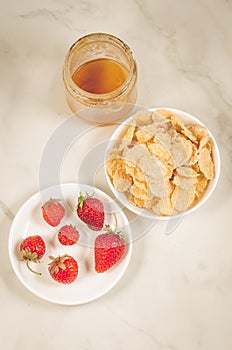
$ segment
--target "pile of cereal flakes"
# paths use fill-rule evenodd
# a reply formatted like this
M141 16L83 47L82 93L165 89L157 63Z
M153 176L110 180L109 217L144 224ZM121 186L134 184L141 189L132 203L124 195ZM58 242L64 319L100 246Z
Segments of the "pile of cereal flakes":
M214 166L212 154L212 144L206 128L198 124L185 124L180 116L165 109L160 109L152 112L144 110L137 112L133 118L132 122L126 128L125 133L112 149L108 152L106 165L106 169L112 183L116 190L120 192L124 192L128 197L129 203L141 208L145 208L157 215L171 216L184 211L194 206L204 193L210 180L214 177Z

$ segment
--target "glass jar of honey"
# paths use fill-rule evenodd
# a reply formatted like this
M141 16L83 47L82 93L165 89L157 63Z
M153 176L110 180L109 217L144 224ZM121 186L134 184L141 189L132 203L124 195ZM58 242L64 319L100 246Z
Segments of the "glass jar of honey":
M130 48L120 39L112 35L104 33L94 33L85 36L76 41L69 50L66 56L63 69L63 79L66 90L66 94L67 102L71 110L82 118L90 122L99 123L110 123L122 120L127 117L133 108L137 98L137 66Z

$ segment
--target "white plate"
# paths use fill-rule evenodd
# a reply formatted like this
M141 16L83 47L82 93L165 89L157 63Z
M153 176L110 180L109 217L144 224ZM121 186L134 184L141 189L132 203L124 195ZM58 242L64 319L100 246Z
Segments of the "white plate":
M125 272L130 260L132 250L131 237L131 231L127 218L118 205L107 195L98 189L85 185L71 183L58 186L53 186L35 194L25 202L18 212L12 224L9 236L9 242L8 246L10 259L14 270L19 279L26 288L39 297L53 303L68 305L76 305L86 303L94 300L102 296L114 287L119 281ZM88 229L86 225L79 220L75 212L76 205L79 192L93 194L103 201L105 212L105 223L114 226L115 222L112 213L117 213L118 224L119 230L123 232L129 243L126 247L126 252L122 260L110 270L102 274L98 274L94 269L94 255L93 246L95 238L99 233ZM76 281L69 285L64 285L52 280L48 271L49 255L58 256L66 253L71 255L78 261L79 269L79 273ZM22 240L28 236L38 234L44 238L47 249L45 255L39 264L30 262L31 267L36 270L42 272L41 276L35 275L28 270L24 261L19 261L19 246ZM41 213L41 204L47 201L50 197L57 198L62 198L66 209L66 214L60 225L56 228L49 226L43 219ZM77 245L66 247L61 245L57 238L57 229L67 223L71 223L76 225L80 233L80 239Z
M206 202L211 195L215 189L219 179L220 173L220 155L218 147L215 139L212 134L206 126L199 120L195 117L188 113L183 111L171 108L160 107L158 108L152 108L148 110L153 111L160 109L169 110L177 114L181 117L184 122L201 125L207 128L209 134L211 138L212 144L212 151L214 160L215 170L215 177L210 181L205 193L201 199L191 208L179 214L171 216L159 216L148 210L137 207L129 203L127 195L123 193L118 192L114 187L108 175L105 167L105 175L109 186L114 195L121 203L125 207L136 214L150 219L162 220L177 219L181 218L184 215L189 214L193 212ZM104 163L106 166L107 154L115 145L121 138L128 126L131 122L134 116L134 114L118 126L112 135L107 146L105 154L105 159Z

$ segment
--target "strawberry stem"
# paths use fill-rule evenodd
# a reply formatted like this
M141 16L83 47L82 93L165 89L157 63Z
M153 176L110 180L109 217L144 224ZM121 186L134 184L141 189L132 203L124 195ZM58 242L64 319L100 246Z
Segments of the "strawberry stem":
M82 208L85 198L81 192L80 193L80 194L78 198L78 202L77 207L78 207Z
M114 232L116 233L118 228L118 221L117 217L115 213L113 213L114 218L115 222L115 228Z
M41 273L34 270L29 266L29 261L31 260L27 259L26 260L26 265L29 270L33 273L39 275L41 275Z
M94 193L92 194L91 195L86 192L86 193L85 197L82 193L81 191L80 194L78 198L78 202L77 207L83 208L82 207L83 205L85 200L88 198L90 198L94 196Z

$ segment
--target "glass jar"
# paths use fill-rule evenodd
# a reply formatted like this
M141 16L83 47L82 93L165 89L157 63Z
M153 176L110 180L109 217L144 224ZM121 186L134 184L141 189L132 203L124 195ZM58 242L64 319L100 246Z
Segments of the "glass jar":
M124 119L129 115L133 108L137 98L137 66L130 48L120 39L112 35L104 33L94 33L85 36L76 41L69 50L66 56L63 69L63 79L66 90L66 97L68 105L72 111L89 122L100 123L110 123ZM105 59L112 60L125 68L128 73L126 78L122 84L114 90L106 93L93 93L84 90L74 82L73 75L80 67L89 62L101 59Z

